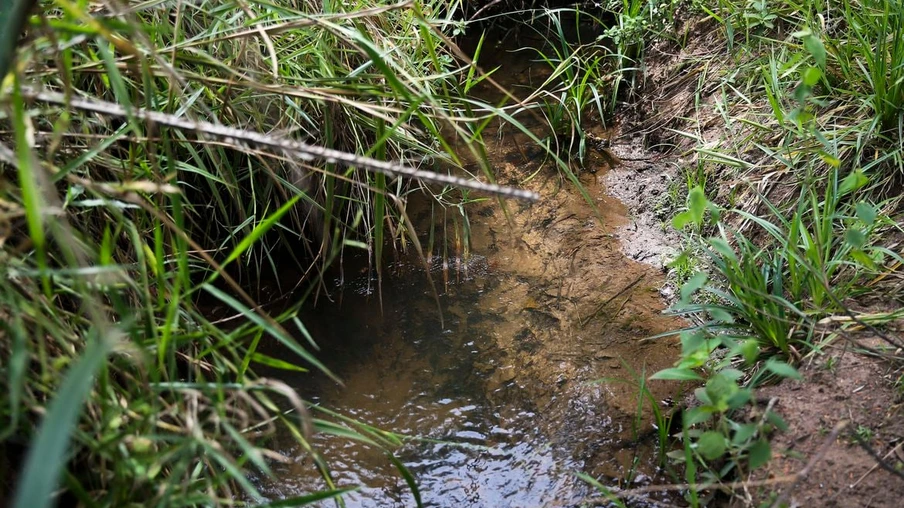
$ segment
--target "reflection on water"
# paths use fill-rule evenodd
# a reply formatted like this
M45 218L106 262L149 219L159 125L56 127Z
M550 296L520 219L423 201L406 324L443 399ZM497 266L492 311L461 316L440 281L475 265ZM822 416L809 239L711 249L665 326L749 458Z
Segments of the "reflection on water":
M529 395L515 382L515 376L500 375L507 367L505 354L495 348L491 335L495 320L481 313L480 299L487 287L495 284L484 263L472 266L467 275L440 296L445 318L441 325L435 301L423 275L409 273L405 278L389 276L384 282L382 316L376 296L369 289L374 283L365 277L345 283L346 290L339 305L326 305L304 318L321 344L329 344L328 358L340 359L341 363L328 365L344 380L344 388L323 379L311 386L311 377L299 376L296 385L309 399L367 424L421 439L409 441L395 453L417 479L422 499L426 506L538 506L545 502L568 505L587 493L573 473L582 467L567 450L550 443L550 437L540 430L538 416ZM382 452L353 441L321 437L314 442L329 464L337 486L362 485L363 489L343 497L349 506L413 506L412 491ZM314 467L286 436L281 452L300 461L273 467L278 481L262 485L264 494L277 499L325 488ZM481 283L473 283L477 273Z

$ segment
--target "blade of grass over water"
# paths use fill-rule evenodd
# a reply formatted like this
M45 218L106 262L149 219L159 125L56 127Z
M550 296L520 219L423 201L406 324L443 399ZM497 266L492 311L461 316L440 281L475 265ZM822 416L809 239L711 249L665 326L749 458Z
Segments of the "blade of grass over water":
M110 332L100 332L95 330L83 353L64 378L61 389L47 409L23 468L13 504L13 508L39 508L56 505L53 495L57 488L61 474L70 458L70 440L77 429L77 424L95 380L114 344L115 340Z

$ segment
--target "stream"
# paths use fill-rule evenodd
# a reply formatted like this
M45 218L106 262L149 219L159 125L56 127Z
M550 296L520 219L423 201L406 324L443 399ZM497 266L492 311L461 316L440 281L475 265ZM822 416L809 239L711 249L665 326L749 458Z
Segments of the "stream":
M662 270L625 257L620 239L633 222L625 206L606 194L607 160L593 153L579 179L601 215L550 165L523 157L528 137L507 127L487 143L500 183L534 190L543 196L538 204L508 203L509 218L494 199L481 202L469 208L469 255L463 260L434 258L430 270L438 295L438 302L419 261L403 257L386 268L378 295L376 276L364 270L330 282L334 302L324 298L300 317L324 351L325 363L345 382L341 386L320 375L279 375L308 400L378 428L412 437L394 452L414 476L424 506L505 507L593 505L598 494L575 474L581 471L614 488L635 488L655 482L671 482L658 468L655 438L650 436L649 411L638 418L637 379L672 364L679 350L673 340L641 340L680 326L662 313ZM383 451L358 442L319 435L313 443L329 463L335 485L363 487L342 497L348 507L414 506L413 492ZM309 457L290 435L278 436L271 446L292 461L273 465L276 481L261 481L259 487L267 498L280 499L327 488ZM495 58L506 61L507 86L534 81L543 76L525 59L500 50ZM428 206L408 205L414 224L436 221L451 232L455 211L434 219ZM650 389L658 402L671 394L655 382ZM491 96L493 91L484 87L476 95Z

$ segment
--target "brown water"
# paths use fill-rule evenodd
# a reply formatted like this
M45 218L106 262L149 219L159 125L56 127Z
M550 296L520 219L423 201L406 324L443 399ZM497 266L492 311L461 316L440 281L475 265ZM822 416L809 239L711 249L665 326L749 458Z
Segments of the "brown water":
M640 340L679 325L663 316L657 290L663 279L659 270L627 259L621 252L616 232L630 222L623 205L605 195L604 176L607 169L603 158L590 160L581 180L602 217L550 167L525 157L523 147L530 145L523 135L504 129L487 147L501 182L538 191L544 198L536 205L509 203L510 220L492 200L470 208L470 255L463 261L434 262L432 273L438 287L440 313L423 271L414 262L402 261L386 269L379 299L374 277L366 273L332 282L338 302L321 301L301 317L319 343L327 346L323 354L329 367L345 381L343 387L318 376L282 377L312 401L378 428L421 438L407 442L394 452L415 476L425 505L438 507L573 506L595 493L574 475L583 471L614 487L634 487L661 480L651 439L634 442L635 435L649 430L649 423L636 427L637 389L630 381L669 365L678 356L674 342ZM337 486L361 485L361 490L343 497L348 506L413 506L413 495L382 451L355 442L321 436L314 441L329 463ZM273 446L293 462L273 466L278 480L261 483L265 496L276 499L326 488L311 462L290 436L280 436ZM536 79L530 63L499 50L498 60L511 59L508 85ZM415 223L430 222L429 209L409 208ZM656 397L666 397L667 386L652 385ZM627 382L593 383L600 378L618 378Z
M343 359L340 365L331 365L345 382L344 388L325 380L303 388L315 402L380 428L429 439L409 442L396 453L417 478L424 502L429 506L527 506L540 499L575 500L584 491L572 475L582 464L552 442L539 427L539 411L530 391L520 387L506 354L496 347L493 332L498 318L477 308L482 294L499 285L499 279L488 275L485 265L472 268L471 277L449 287L441 297L445 321L441 325L433 297L422 276L405 269L405 277L389 276L383 294L384 314L380 316L366 278L353 281L359 291L349 295L348 281L341 306L326 306L318 317L332 324L318 333L322 342L334 344L329 355ZM365 485L364 490L345 498L350 506L411 506L413 502L409 489L382 452L351 442L329 439L319 443L339 485ZM265 489L276 498L324 487L310 463L302 461L277 468L279 482ZM299 455L287 439L287 456ZM299 376L301 386L311 381Z

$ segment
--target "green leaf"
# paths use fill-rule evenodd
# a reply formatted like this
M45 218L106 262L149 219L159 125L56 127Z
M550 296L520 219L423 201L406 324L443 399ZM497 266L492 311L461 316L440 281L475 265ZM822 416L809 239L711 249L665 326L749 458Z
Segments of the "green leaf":
M343 489L328 490L305 495L297 497L288 498L258 506L257 508L282 508L302 506L310 504L315 502L338 497L346 493L358 490L357 488L341 488Z
M610 489L588 474L579 472L575 472L575 475L582 480L587 483L606 497L608 501L618 508L625 508L626 506Z
M685 451L681 449L673 450L665 454L667 457L676 463L680 463L684 462L685 458Z
M877 265L882 264L880 259L879 262L868 255L862 250L856 248L851 250L850 255L853 259L862 265L868 268L872 269L876 269ZM881 252L878 253L881 255Z
M59 391L49 406L31 446L19 481L14 504L14 508L38 508L49 507L54 504L52 496L57 487L61 471L68 461L67 453L70 439L75 433L76 427L84 402L92 388L95 376L103 365L108 353L112 347L112 338L96 336L89 343L83 354L62 380Z
M720 374L731 380L736 381L744 376L743 372L737 369L731 368L727 368L720 371Z
M714 405L719 406L727 405L728 401L734 394L738 392L739 388L736 382L720 372L708 380L706 384L706 393Z
M783 432L787 431L789 427L783 418L777 413L773 411L769 411L766 415L766 419L774 426L779 430Z
M774 359L769 359L765 365L768 370L781 377L800 380L802 377L794 367L784 362Z
M835 168L839 168L842 161L838 158L832 155L820 151L820 158L827 164Z
M822 72L819 68L813 67L808 67L803 73L802 80L804 84L808 87L813 87L818 83L822 76Z
M839 190L840 195L842 196L859 189L870 183L868 177L864 174L863 170L858 169L847 175L842 181Z
M863 247L866 243L866 236L860 229L850 228L845 231L844 237L844 241L848 244L855 248L859 249Z
M750 364L754 362L759 356L760 350L758 341L755 339L747 339L749 340L742 341L738 344L738 348L747 363Z
M701 331L698 330L693 332L687 331L680 332L680 340L682 347L682 357L693 353L707 345L706 339L704 335Z
M250 321L259 326L285 346L300 357L315 366L315 367L335 381L339 382L338 377L334 374L322 363L299 344L279 326L267 320L255 310L249 308L231 296L209 283L205 283L200 287L222 302L246 317Z
M423 508L420 492L414 477L403 463L391 453L387 451L386 453L388 458L395 466L405 481L413 495L417 508Z
M691 214L692 218L696 225L701 225L703 220L704 214L709 203L701 186L696 186L690 190L687 201L688 205L688 210Z
M732 443L736 445L740 445L746 442L753 437L757 430L757 424L742 424L738 425L732 438Z
M825 47L819 38L812 34L803 38L803 43L805 48L810 52L820 69L825 69L826 65L827 55Z
M768 463L772 456L771 453L771 447L768 441L760 439L750 447L748 457L750 470L756 469Z
M729 409L736 410L744 406L749 403L752 398L752 394L751 390L747 389L740 389L735 393L728 398L727 403Z
M798 103L804 103L810 94L810 88L804 84L802 83L793 90L793 96ZM804 125L810 117L803 111L799 108L796 108L791 115L798 125Z
M685 425L689 427L706 421L710 419L712 415L712 411L709 410L705 407L697 407L684 411L683 420Z
M713 249L725 259L732 261L737 261L737 256L735 252L731 247L724 239L720 238L709 238L709 243Z
M256 226L248 235L239 242L221 266L224 268L229 264L238 258L264 235L268 231L289 211L293 208L301 196L296 195L283 204L278 210Z
M867 202L862 201L856 204L856 215L862 222L868 226L873 225L878 215L877 209L871 204Z
M655 380L702 380L703 378L691 370L690 369L668 368L655 373L649 378Z
M674 229L679 230L683 229L685 226L693 220L691 213L686 211L676 215L672 221L672 225Z
M255 353L251 355L251 361L279 369L300 372L308 372L308 369L299 366L286 361L282 360L260 353Z
M682 303L688 303L692 295L704 286L707 281L708 277L706 273L702 271L695 274L686 281L682 286L680 290L680 299Z
M679 230L685 227L688 223L692 223L699 227L702 225L705 211L710 206L710 202L706 198L704 191L701 186L696 186L689 191L687 202L688 210L677 215L673 219L672 223L674 228Z
M714 460L719 458L726 452L726 438L722 433L715 431L707 431L701 435L697 442L697 449L704 458L708 460Z
M735 322L735 320L731 313L720 307L711 307L706 309L713 320L721 323L730 324Z

